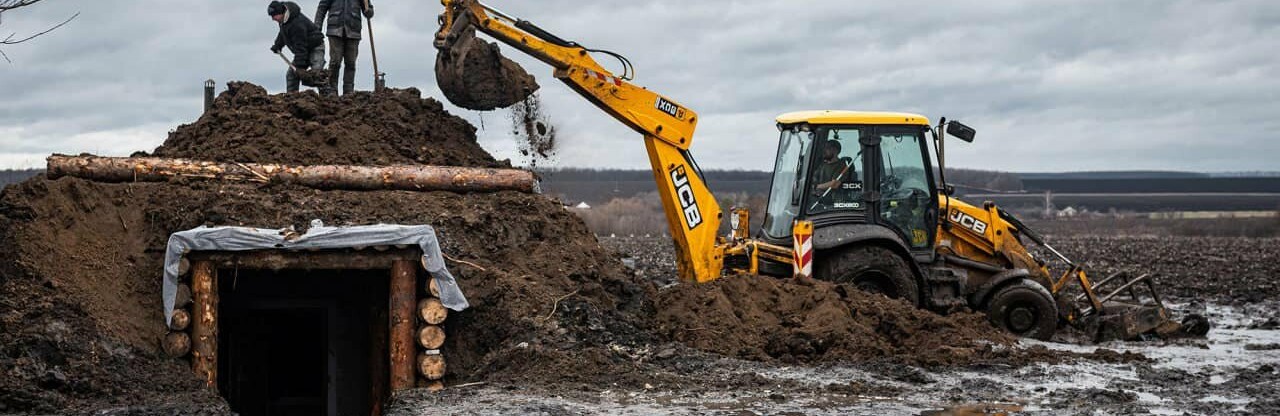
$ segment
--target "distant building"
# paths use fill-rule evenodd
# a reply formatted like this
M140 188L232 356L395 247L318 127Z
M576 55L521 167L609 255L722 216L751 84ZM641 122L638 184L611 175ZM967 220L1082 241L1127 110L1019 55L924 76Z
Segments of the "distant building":
M589 209L592 207L584 201L583 201L574 206L574 208L581 209Z
M1069 206L1057 212L1057 217L1075 217L1079 213L1077 209Z

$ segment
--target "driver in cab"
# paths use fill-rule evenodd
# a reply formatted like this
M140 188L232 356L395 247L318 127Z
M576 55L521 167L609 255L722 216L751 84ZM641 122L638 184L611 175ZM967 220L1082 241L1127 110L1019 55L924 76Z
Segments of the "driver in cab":
M814 183L813 190L813 195L820 198L821 203L829 204L835 191L839 189L842 183L855 174L850 167L849 159L839 157L843 147L838 140L829 140L825 143L822 161L815 168L813 179Z

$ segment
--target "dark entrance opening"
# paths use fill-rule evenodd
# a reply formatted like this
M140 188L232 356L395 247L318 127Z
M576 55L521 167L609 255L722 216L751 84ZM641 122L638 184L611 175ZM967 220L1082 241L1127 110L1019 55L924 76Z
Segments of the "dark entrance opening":
M385 396L388 377L387 360L389 274L387 270L287 270L220 269L218 283L220 300L218 382L220 391L234 412L247 416L264 415L367 415L376 414L378 405Z

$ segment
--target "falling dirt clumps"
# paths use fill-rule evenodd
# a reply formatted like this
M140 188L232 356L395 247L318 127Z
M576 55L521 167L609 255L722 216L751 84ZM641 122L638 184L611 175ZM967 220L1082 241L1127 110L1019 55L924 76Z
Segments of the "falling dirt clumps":
M942 316L919 309L905 302L861 291L851 286L817 281L805 285L794 280L754 276L724 278L702 285L678 285L662 290L658 296L657 331L665 336L693 347L726 355L755 360L775 359L785 362L882 361L921 366L965 365L985 361L1019 359L1024 352L1010 347L1015 339L991 327L984 316L970 312Z
M447 113L440 102L430 98L422 98L416 89L387 89L377 92L358 92L340 97L325 97L313 92L270 95L262 87L244 82L229 82L228 89L215 99L212 108L194 123L178 126L152 155L159 157L175 157L226 162L250 162L296 164L336 164L371 165L416 164L483 167L503 167L508 166L495 160L477 144L474 128L463 119Z
M513 127L513 133L517 139L520 155L530 158L530 168L534 168L555 156L557 140L556 128L551 123L548 116L543 112L541 101L538 95L534 94L510 108Z

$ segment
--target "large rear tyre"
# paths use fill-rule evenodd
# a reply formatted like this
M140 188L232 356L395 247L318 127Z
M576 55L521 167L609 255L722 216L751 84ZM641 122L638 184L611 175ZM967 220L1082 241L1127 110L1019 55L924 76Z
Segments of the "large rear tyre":
M863 245L842 249L823 261L818 262L815 278L832 282L852 284L865 291L881 294L888 297L902 299L914 305L918 305L919 295L915 277L910 267L900 255L886 248L870 245Z
M1051 294L1043 286L1028 280L1023 280L1004 287L994 294L988 303L987 312L989 319L994 325L1018 336L1048 341L1056 332L1058 320L1057 308Z

